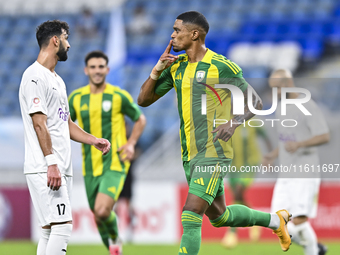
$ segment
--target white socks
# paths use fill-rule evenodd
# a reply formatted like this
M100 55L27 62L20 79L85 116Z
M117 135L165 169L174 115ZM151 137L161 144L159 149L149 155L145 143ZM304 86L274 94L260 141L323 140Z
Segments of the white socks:
M271 217L270 222L268 228L271 228L273 230L277 230L280 226L280 220L279 216L275 213L271 213Z
M305 255L318 255L318 251L317 238L315 233L312 227L308 221L298 225L295 225L291 222L288 223L288 231L292 237L292 241L304 247L304 251Z
M41 232L41 236L38 243L37 251L37 255L46 255L46 249L47 245L50 235L51 229L43 229L42 227Z
M51 231L48 243L46 249L46 255L65 255L66 253L67 245L71 235L72 229L72 224L60 224L58 225L54 225L51 227Z

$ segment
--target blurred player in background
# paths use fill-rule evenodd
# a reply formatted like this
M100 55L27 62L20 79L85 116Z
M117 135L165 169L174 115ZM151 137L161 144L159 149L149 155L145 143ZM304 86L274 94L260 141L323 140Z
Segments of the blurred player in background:
M111 144L105 139L99 139L85 132L69 118L69 109L67 101L66 87L62 79L54 70L58 61L66 61L68 49L70 48L68 41L69 25L65 22L55 20L42 23L37 29L36 35L40 50L37 60L24 72L20 85L19 98L25 133L25 156L24 171L26 175L28 186L34 207L38 215L39 222L42 227L42 234L38 244L37 255L65 255L67 246L72 230L72 216L70 202L70 195L72 188L71 140L87 144L88 148L94 145L100 155L108 153Z
M258 166L261 162L262 159L261 154L261 150L257 140L260 136L264 141L268 151L272 151L271 143L264 128L260 127L251 127L247 124L244 126L242 125L238 128L235 131L232 138L232 142L234 153L234 157L231 165L236 167L236 169L240 170L242 166ZM240 172L230 173L228 177L229 184L233 195L234 203L250 206L245 199L245 193L252 183L255 172ZM227 230L225 235L222 240L222 245L228 248L232 248L236 247L238 243L237 228L231 228ZM254 241L258 241L261 229L254 225L249 231L250 240Z
M145 107L150 105L163 96L174 87L177 93L178 107L180 118L180 132L183 164L189 188L189 192L181 215L183 229L183 233L179 250L179 254L198 254L200 248L202 219L205 213L208 217L212 225L216 227L243 227L257 225L271 228L278 235L282 250L288 250L291 242L285 223L289 220L289 213L285 210L281 210L276 213L271 214L253 210L243 205L236 205L226 206L225 201L223 180L220 176L221 172L216 170L211 176L194 178L193 169L197 166L213 166L214 168L230 166L232 156L231 138L237 126L254 116L249 110L248 106L244 104L245 115L234 115L232 126L230 121L213 129L213 121L220 116L230 120L230 112L231 108L230 93L224 90L218 89L220 93L219 99L228 105L210 104L206 108L206 116L202 115L201 99L206 94L208 89L217 93L214 88L217 83L235 85L243 94L247 103L247 88L252 89L242 77L242 70L234 63L224 57L210 50L205 47L205 38L210 26L205 17L199 12L191 11L180 14L175 21L173 28L172 39L148 78L142 85L138 99L138 104ZM257 94L253 91L253 101L255 109L262 109L262 103ZM185 50L186 54L177 56L170 54L171 47L177 52ZM209 98L209 103L213 102Z
M322 245L317 243L317 237L308 219L316 217L318 196L320 183L320 175L316 170L318 165L320 164L317 150L317 146L328 142L330 138L327 124L322 113L314 101L311 99L303 105L311 114L311 116L304 115L296 106L290 105L287 106L287 115L282 116L280 106L276 109L276 119L294 119L298 121L297 127L284 127L278 124L278 133L279 143L277 148L265 156L264 165L272 164L277 157L279 158L279 164L285 166L295 165L304 167L307 163L310 167L314 166L315 172L306 173L296 176L298 174L280 176L275 185L272 201L272 212L284 205L293 215L292 222L288 222L288 229L294 242L304 247L304 251L306 255L322 255L326 253L326 248ZM280 69L273 72L270 77L269 83L271 88L278 88L279 99L281 97L281 87L294 87L294 83L292 75L290 71L284 69ZM291 99L301 98L300 93L289 93L287 97Z
M90 207L94 214L98 229L102 239L107 248L111 250L111 248L117 245L118 235L117 217L114 211L112 211L114 205L118 199L124 184L130 165L130 161L134 158L135 150L135 146L146 124L146 119L128 92L106 82L106 77L109 71L108 62L108 58L102 51L94 51L87 54L85 58L85 73L89 78L89 84L72 92L69 97L70 113L72 120L78 120L79 125L86 131L94 135L101 135L107 139L113 144L112 149L108 155L104 156L85 144L83 147L83 172L87 196ZM126 115L135 123L129 139L126 138L126 131L124 117Z

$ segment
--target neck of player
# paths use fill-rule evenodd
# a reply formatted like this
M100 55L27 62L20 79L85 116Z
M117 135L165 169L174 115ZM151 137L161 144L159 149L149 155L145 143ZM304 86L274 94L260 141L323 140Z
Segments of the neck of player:
M194 42L190 48L186 50L186 54L188 55L188 61L191 63L195 63L201 61L204 57L207 51L205 44L196 44Z
M48 69L52 72L54 72L54 70L58 62L58 58L56 54L52 54L46 50L41 50L39 53L37 60L37 62Z
M103 93L104 89L105 91L106 85L106 83L105 80L102 84L96 85L91 82L90 83L90 90L92 94L96 94Z

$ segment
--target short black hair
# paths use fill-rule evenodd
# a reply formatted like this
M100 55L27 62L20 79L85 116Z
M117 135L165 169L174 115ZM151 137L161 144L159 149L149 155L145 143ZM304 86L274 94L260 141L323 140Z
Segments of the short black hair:
M85 65L87 66L88 61L92 58L102 58L106 60L106 64L108 64L109 60L107 55L103 52L98 50L99 51L93 51L88 53L85 58Z
M38 43L39 47L41 48L46 45L47 45L49 40L54 36L60 37L60 36L63 32L64 29L68 35L69 33L69 26L66 22L58 20L49 21L49 20L39 25L36 30L36 36Z
M185 12L179 15L176 19L182 20L184 24L185 23L189 23L194 24L199 26L203 29L205 33L208 33L209 29L209 24L207 20L203 14L199 12L195 11L187 11L189 12Z

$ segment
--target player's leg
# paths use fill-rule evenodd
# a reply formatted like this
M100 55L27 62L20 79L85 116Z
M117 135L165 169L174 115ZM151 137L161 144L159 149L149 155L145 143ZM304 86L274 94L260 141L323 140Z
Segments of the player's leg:
M50 235L51 231L51 227L49 226L43 226L41 230L41 234L40 238L38 242L37 251L37 255L45 255L46 253L46 249L47 245Z
M125 180L126 176L125 172L121 172L108 170L104 172L99 187L94 206L94 212L97 223L105 227L109 235L109 239L116 243L119 234L118 230L117 217L116 213L112 210L114 205L118 199L124 185Z
M72 189L72 177L62 176L62 185L58 191L53 191L46 185L47 181L47 173L38 173L36 174L30 174L26 176L28 186L34 207L37 213L39 222L41 226L45 226L42 229L42 235L39 241L37 251L38 255L44 254L53 255L64 255L66 251L68 242L72 231L72 215L69 196ZM58 227L54 227L57 223Z
M96 198L98 193L99 187L102 177L103 176L92 177L94 176L86 176L85 175L84 180L86 191L88 202L91 210L94 214L94 210ZM107 229L105 225L99 220L95 217L95 219L98 231L105 246L109 249L109 234Z
M239 178L239 173L235 173L235 176L230 176L230 178L228 178L229 184L230 189L233 196L233 203L236 204L244 204L245 206L244 195L245 187L246 186L242 185L241 178ZM233 248L237 246L238 242L237 232L237 228L233 227L231 227L227 229L225 234L221 241L221 243L224 247L229 248Z
M279 237L280 245L283 250L288 250L291 242L290 236L289 236L286 224L290 219L290 215L286 210L282 210L275 213L267 213L256 210L251 209L243 205L231 205L227 206L221 215L221 208L225 205L223 193L224 193L224 186L223 182L220 177L219 183L214 194L216 194L216 199L212 202L210 207L207 209L206 214L209 218L212 225L216 227L222 227L226 226L233 227L239 227L260 226L269 228L273 229L275 234Z
M304 251L306 255L314 255L319 253L317 237L309 221L308 222L309 217L315 217L317 209L317 200L320 182L320 180L316 179L302 179L298 180L292 180L291 182L294 187L294 191L300 196L298 197L292 197L291 199L293 203L292 210L294 217L288 226L288 230L293 235L292 240L298 244L304 247Z

